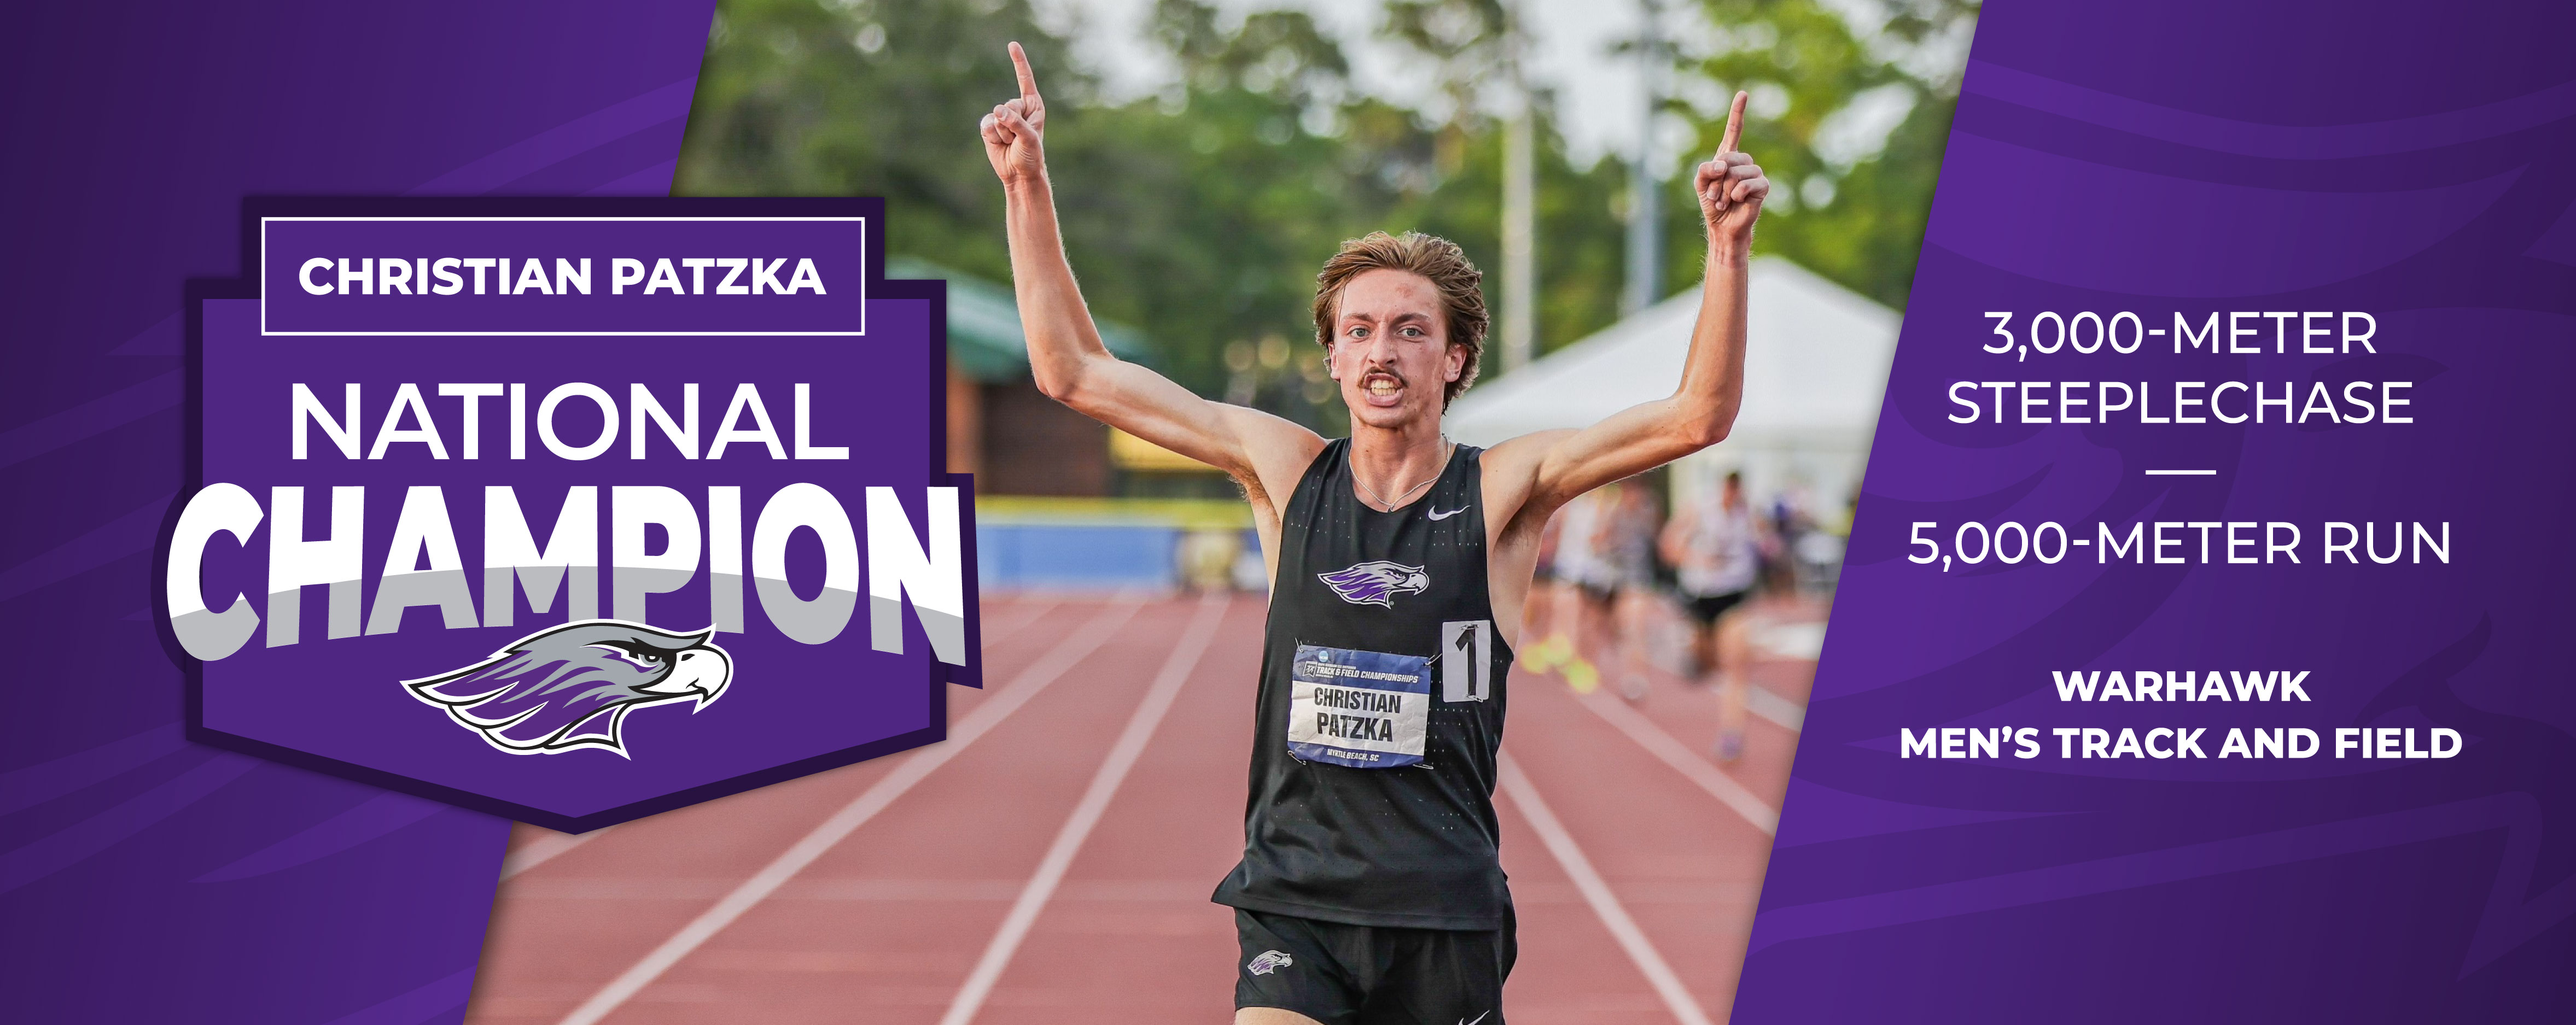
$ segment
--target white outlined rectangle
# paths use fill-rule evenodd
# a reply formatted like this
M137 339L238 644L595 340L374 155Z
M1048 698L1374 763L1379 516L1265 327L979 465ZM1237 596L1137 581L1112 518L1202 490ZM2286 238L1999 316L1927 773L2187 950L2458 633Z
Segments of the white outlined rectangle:
M262 216L260 227L259 266L259 334L268 337L781 337L863 337L866 333L866 239L865 216L312 216ZM469 331L447 330L407 331L271 331L268 326L268 299L271 294L268 278L268 225L272 222L831 222L854 223L859 226L858 244L861 266L860 327L853 331L650 331L628 330L578 331Z

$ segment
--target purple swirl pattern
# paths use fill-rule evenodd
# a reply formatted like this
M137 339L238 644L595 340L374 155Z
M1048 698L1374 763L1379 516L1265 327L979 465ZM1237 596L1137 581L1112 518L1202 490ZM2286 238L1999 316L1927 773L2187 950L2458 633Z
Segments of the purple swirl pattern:
M712 7L706 0L630 3L383 5L50 5L12 12L28 52L0 67L9 96L46 98L0 109L10 202L0 214L0 314L10 326L11 370L0 386L0 611L18 632L16 706L0 722L0 970L14 1020L70 1023L172 1021L401 1025L458 1021L471 985L508 823L188 743L181 736L183 678L152 623L153 549L184 476L182 280L235 273L239 200L253 194L667 193Z
M2561 413L2576 364L2576 71L2553 42L2576 34L2576 13L2561 4L2488 3L2431 14L2383 5L2186 2L2156 5L1989 4L1978 30L1737 1001L1735 1021L2560 1021L2576 1013L2563 971L2576 960L2576 693L2562 683L2576 553L2563 540L2576 432ZM1905 560L1911 522L1968 520L2127 525L2131 520L2451 523L2456 543L2450 565L2099 565L2088 548L2059 565L1920 566ZM2335 427L1953 424L1949 382L2004 380L2416 381L2416 424ZM2039 760L1901 760L1898 729L2009 726L2135 727L2446 726L2466 735L2465 751L2445 761L2095 761ZM1988 356L1989 310L2138 312L2156 327L2180 310L2365 310L2379 317L2378 353L2329 358L2280 355ZM2050 669L2310 670L2307 705L2061 704ZM2153 468L2214 469L2212 476L2144 476Z

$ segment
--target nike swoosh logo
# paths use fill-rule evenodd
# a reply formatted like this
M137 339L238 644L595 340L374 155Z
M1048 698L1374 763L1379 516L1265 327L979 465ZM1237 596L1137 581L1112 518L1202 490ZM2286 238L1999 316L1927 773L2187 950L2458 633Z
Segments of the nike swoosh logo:
M1490 1009L1486 1012L1482 1013L1472 1020L1462 1020L1459 1025L1477 1025L1485 1019L1490 1013Z
M1427 512L1428 518L1435 521L1442 520L1466 511L1468 507L1460 507L1452 510L1444 511L1432 509ZM1463 1025L1476 1025L1472 1021Z

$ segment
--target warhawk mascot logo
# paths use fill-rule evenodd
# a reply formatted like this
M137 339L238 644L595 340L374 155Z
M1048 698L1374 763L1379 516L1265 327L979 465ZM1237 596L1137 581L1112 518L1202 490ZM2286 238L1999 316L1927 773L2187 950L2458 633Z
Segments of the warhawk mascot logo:
M1327 584L1345 601L1354 604L1372 604L1390 608L1393 596L1404 593L1419 593L1427 589L1429 581L1423 567L1402 565L1391 561L1376 560L1359 563L1340 571L1318 574L1318 578Z
M595 746L629 758L621 738L623 719L635 709L694 699L696 712L715 702L728 684L732 668L729 654L710 642L712 629L682 635L627 621L594 619L568 623L530 634L480 662L447 673L401 682L417 699L444 708L452 719L500 750L516 754L555 753Z

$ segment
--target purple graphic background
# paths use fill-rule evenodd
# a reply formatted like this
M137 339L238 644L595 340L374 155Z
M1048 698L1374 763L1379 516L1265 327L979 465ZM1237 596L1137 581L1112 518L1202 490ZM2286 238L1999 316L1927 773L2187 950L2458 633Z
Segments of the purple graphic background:
M512 220L271 220L264 224L263 288L266 332L568 332L861 333L869 268L861 223L847 221L790 219L716 225L657 220ZM339 293L337 260L363 272L363 259L400 260L415 278L418 258L508 258L514 283L530 259L539 260L548 281L556 280L556 260L589 261L589 292L542 293L535 289L504 296L493 281L500 267L484 269L485 291L477 295L473 268L450 268L461 278L456 295L385 293ZM812 259L823 289L781 294L770 289L789 285L800 259ZM315 257L335 259L331 271L315 270L312 281L331 283L333 294L311 295L298 282L305 261ZM772 275L764 281L749 262L735 268L682 266L683 258L755 258ZM645 292L660 261L668 261L682 292ZM621 257L639 260L645 280L619 287L612 260ZM722 294L727 284L760 294Z
M2425 11L2319 3L2249 5L2196 1L2177 5L1990 4L1977 35L1735 1010L1737 1021L2569 1021L2576 1001L2576 697L2565 668L2576 564L2563 527L2576 492L2566 390L2576 375L2576 69L2564 56L2576 9L2538 2ZM1954 380L2083 381L2415 382L2415 425L1955 425L1945 389ZM2293 520L2307 532L2304 565L2098 565L2087 547L2057 565L1923 566L1905 560L1910 523L1971 521L2061 522L2090 538L2094 522ZM1985 311L2137 312L2153 327L2216 310L2362 310L2378 315L2377 356L2173 355L2164 337L2133 356L1989 356ZM1901 726L2205 726L2211 756L2229 727L2306 726L2326 734L2327 752L2307 761L2066 761L2046 731L2040 760L1899 760ZM2060 704L2048 671L2308 670L2313 704ZM2450 522L2452 565L2317 565L2319 523ZM2448 761L2334 760L2332 728L2454 727L2468 748ZM2147 468L2215 468L2215 477L2144 477Z
M0 309L9 360L0 395L0 612L19 636L0 741L0 975L10 1019L68 1023L166 1021L403 1025L457 1021L470 988L507 822L182 740L182 676L156 639L151 610L154 541L183 482L182 280L238 274L240 200L245 194L666 194L712 8L707 1L503 4L468 2L430 6L318 4L42 5L12 10L20 53L0 67L0 134L10 145L0 229Z

